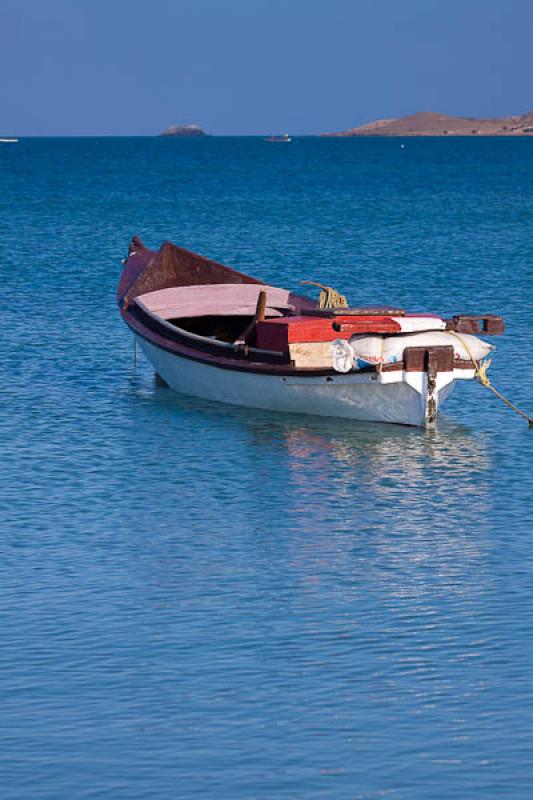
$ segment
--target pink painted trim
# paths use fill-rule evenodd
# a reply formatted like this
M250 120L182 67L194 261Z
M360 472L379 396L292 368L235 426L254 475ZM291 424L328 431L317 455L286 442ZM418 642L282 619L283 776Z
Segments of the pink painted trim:
M260 291L265 290L267 294L266 315L272 317L279 317L284 312L294 311L294 307L289 301L289 292L283 289L257 284L207 284L167 288L140 295L138 299L153 313L164 319L206 316L226 316L233 315L254 316Z

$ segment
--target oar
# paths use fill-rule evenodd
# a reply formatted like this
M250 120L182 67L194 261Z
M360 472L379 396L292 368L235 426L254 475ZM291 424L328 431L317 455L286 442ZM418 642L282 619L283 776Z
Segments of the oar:
M262 289L259 293L256 306L256 310L253 319L241 334L236 341L244 341L245 344L249 344L253 334L255 331L257 323L263 321L265 317L266 303L267 297L266 290Z

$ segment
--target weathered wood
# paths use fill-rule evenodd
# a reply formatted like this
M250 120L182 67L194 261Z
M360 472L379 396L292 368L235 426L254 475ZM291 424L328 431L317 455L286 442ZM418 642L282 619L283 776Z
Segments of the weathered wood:
M131 285L130 285L124 298L126 309L137 296L158 290L179 286L228 283L262 284L263 282L232 269L212 260L165 241L158 253L153 253Z
M293 316L267 320L257 325L257 336L258 346L279 351L287 352L290 344L297 342L320 342L331 341L338 338L348 339L355 334L401 333L401 326L394 319L384 316L370 316L325 318L310 316Z
M209 316L241 316L249 318L256 314L258 301L261 291L265 292L265 304L262 319L268 312L268 316L279 317L284 313L294 312L294 307L290 302L289 291L268 286L224 283L167 288L141 295L135 299L165 319L173 319Z
M308 316L328 317L335 316L401 316L406 316L405 310L393 307L385 306L376 307L370 306L368 307L356 307L342 308L322 309L316 308L302 310L302 314Z
M490 314L483 315L456 315L451 320L447 320L447 329L459 333L476 334L500 335L504 333L505 327L503 318L499 316Z
M452 345L436 345L424 347L406 347L403 356L405 372L416 372L432 370L436 372L449 371L453 370L454 366L454 349Z
M256 306L255 314L251 322L245 329L237 341L242 341L246 344L251 344L255 342L257 337L257 327L258 323L263 322L265 317L265 314L267 298L266 290L262 289L259 293Z
M293 343L289 345L289 356L295 367L300 368L333 368L332 341L328 342L298 343Z

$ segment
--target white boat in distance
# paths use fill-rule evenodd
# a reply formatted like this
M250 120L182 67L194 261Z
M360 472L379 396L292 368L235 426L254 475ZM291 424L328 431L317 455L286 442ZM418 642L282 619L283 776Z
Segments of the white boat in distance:
M287 132L286 134L278 135L273 135L264 139L264 141L271 142L283 142L288 143L292 142L292 139Z
M0 143L15 143L19 142L19 139L17 138L12 138L0 137Z
M447 320L433 314L412 314L396 308L349 308L344 297L323 286L318 304L311 298L274 287L166 241L157 252L146 248L137 236L133 238L117 292L119 311L161 380L176 391L214 401L269 410L419 426L434 426L439 407L458 380L474 380L492 346L475 335L503 333L503 319L493 315L460 315Z

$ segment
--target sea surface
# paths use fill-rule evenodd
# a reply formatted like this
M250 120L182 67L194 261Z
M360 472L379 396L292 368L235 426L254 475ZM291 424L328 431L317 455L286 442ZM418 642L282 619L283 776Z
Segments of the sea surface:
M131 235L138 234L152 248L168 239L289 289L308 278L333 285L355 304L386 302L422 311L499 313L507 320L489 372L495 385L528 413L533 414L533 139L299 139L289 146L249 138L95 139L28 139L0 147L0 795L3 800L189 800L316 800L530 800L533 795L533 430L479 384L460 385L443 408L436 432L245 410L187 398L155 385L151 368L140 356L134 366L131 336L116 311L115 290Z

